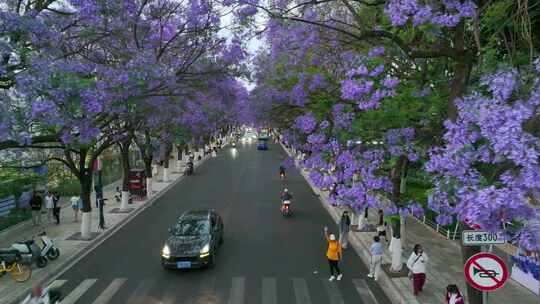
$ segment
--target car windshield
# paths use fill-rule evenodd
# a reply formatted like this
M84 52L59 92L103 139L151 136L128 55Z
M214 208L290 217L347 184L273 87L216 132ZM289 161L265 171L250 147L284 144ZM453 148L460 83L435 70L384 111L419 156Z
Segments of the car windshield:
M178 222L175 226L173 231L175 236L192 236L208 234L210 229L208 220L204 219L185 219Z

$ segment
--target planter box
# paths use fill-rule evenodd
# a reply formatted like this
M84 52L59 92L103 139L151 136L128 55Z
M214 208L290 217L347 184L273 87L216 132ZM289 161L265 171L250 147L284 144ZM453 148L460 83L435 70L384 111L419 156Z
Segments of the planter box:
M540 281L535 279L530 273L526 273L519 268L513 265L512 269L511 278L518 283L531 291L537 295L540 296Z

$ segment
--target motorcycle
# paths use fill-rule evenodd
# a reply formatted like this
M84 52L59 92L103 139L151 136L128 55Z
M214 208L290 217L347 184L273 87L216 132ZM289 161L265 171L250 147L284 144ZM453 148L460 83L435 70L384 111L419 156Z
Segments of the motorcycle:
M280 172L280 179L283 180L284 180L286 176L285 172Z
M19 252L21 256L23 263L30 264L35 263L38 268L43 268L47 266L48 262L47 258L46 258L41 249L33 239L24 241L14 243L10 248L11 250L15 250Z
M284 217L290 217L292 214L292 210L290 206L290 200L284 200L282 203L281 212Z
M186 166L185 173L185 175L193 175L194 169L193 163L192 162L188 162Z

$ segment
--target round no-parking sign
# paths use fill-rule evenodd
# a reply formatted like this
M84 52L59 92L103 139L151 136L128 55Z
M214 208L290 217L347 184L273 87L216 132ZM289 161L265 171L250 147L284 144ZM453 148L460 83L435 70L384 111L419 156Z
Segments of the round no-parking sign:
M508 269L501 258L493 254L482 252L474 255L468 259L464 267L464 272L467 282L473 287L481 291L492 291L502 287L508 278L509 274Z

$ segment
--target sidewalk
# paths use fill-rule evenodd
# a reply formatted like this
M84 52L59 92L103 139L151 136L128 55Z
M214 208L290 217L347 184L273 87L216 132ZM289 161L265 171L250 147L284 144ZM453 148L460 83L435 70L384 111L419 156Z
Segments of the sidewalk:
M420 303L425 304L436 304L443 303L446 286L452 283L457 284L462 292L466 294L466 284L463 273L463 263L461 257L460 245L458 241L448 240L411 216L406 219L404 252L402 256L404 264L410 255L414 244L422 244L426 253L429 257L424 291L417 297L413 297L411 283L407 277L392 278L382 270L378 282L385 291L393 303L406 304ZM510 279L503 288L489 294L489 304L506 304L511 303L528 304L539 303L540 298ZM369 248L377 232L364 232L350 231L350 241L357 253L367 266L370 262ZM337 223L341 216L343 209L338 206L334 207L328 202L328 192L318 190L309 180L308 171L302 169L301 173L311 186L315 194L319 196L322 204ZM388 244L385 244L385 250L382 264L391 264L391 256L388 250ZM376 221L375 210L370 210L369 223L375 225ZM292 155L286 148L287 154Z
M18 303L28 294L32 286L38 282L49 283L85 255L141 212L151 205L157 199L174 185L182 180L183 175L179 172L170 172L168 183L153 181L153 194L142 201L134 201L128 207L134 209L127 213L110 212L120 207L114 198L115 190L120 181L104 187L104 197L108 199L104 208L106 229L102 231L98 230L99 216L98 209L92 208L91 231L97 235L91 240L80 240L72 237L80 231L80 215L78 222L74 222L74 215L69 203L62 202L60 225L48 224L46 216L42 216L42 227L33 227L30 220L0 232L0 248L8 247L16 241L28 240L44 229L60 251L60 257L56 260L50 261L45 268L38 268L33 264L32 269L32 277L26 282L18 283L11 279L8 273L0 279L0 285L1 303ZM211 157L207 157L196 163L196 168Z

